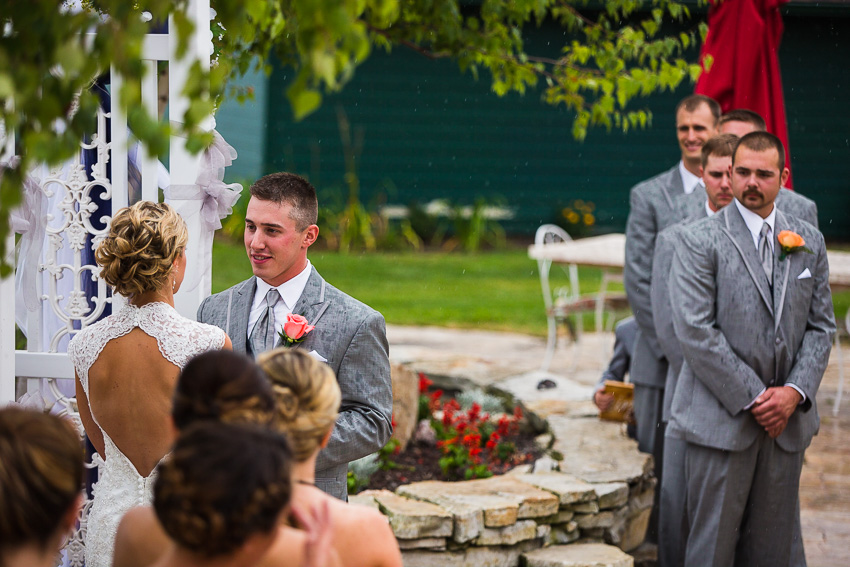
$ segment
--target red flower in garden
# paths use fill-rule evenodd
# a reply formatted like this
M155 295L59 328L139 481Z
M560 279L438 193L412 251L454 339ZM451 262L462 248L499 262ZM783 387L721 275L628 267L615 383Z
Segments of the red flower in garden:
M425 374L420 372L419 375L419 390L420 394L425 393L428 388L433 384L433 381L429 380Z
M467 446L476 446L480 445L480 435L476 433L471 433L473 434L468 434L463 437L463 444Z

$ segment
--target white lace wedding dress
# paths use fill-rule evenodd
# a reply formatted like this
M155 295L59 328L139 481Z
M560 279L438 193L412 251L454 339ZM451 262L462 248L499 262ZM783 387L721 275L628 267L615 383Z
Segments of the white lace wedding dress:
M69 344L68 353L87 398L89 394L88 372L109 340L125 335L137 327L156 340L163 357L182 369L193 356L209 350L223 348L225 341L224 331L214 326L195 322L183 317L170 305L157 302L138 307L127 304L118 312L80 331ZM104 462L99 469L98 480L93 489L93 503L88 516L86 540L86 567L110 567L112 563L114 540L121 517L129 508L151 503L156 468L146 477L141 476L131 462L116 446L107 433L101 428L105 447Z

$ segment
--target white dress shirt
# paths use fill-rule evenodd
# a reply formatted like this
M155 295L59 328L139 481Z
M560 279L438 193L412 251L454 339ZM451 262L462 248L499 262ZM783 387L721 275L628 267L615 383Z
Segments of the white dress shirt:
M774 249L775 233L775 225L776 209L775 204L769 216L764 218L748 209L735 198L734 202L741 214L752 236L757 251L762 227L765 222L770 226L770 232L768 236L768 242L772 253ZM793 388L802 396L801 404L806 401L806 395L801 388L794 384L790 383L783 384ZM745 406L744 410L749 410L755 402L755 398L749 405ZM763 389L756 398L757 399L767 389Z
M734 199L735 204L740 212L753 238L754 245L758 251L758 248L760 236L763 224L766 222L770 228L770 232L768 236L768 242L772 253L774 249L775 231L774 229L775 225L776 209L775 204L768 217L764 218L748 209L736 199Z
M684 167L684 162L680 160L679 165L679 170L685 194L690 194L697 188L695 187L702 185L702 179L689 171Z
M274 305L275 332L279 333L285 322L287 314L291 313L294 307L302 294L311 273L311 264L308 259L306 267L296 276L276 287L282 299ZM260 278L257 278L257 286L253 300L247 327L247 334L249 341L254 327L267 307L266 296L272 286Z

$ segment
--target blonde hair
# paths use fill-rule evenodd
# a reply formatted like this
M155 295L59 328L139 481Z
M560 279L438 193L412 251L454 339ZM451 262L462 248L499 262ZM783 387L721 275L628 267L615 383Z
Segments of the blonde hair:
M341 392L334 373L330 367L300 350L284 348L280 348L260 354L257 361L272 383L277 405L279 427L288 434L295 453L296 460L302 462L308 459L321 445L323 438L332 428L337 418L341 400Z
M55 416L15 407L0 408L0 564L4 564L4 556L16 547L33 544L44 550L60 527L63 517L76 501L82 490L84 452L81 439L73 429L71 424Z
M112 220L109 235L100 243L95 252L96 261L103 268L100 275L118 294L128 297L163 288L167 283L175 261L184 252L188 239L188 232L184 221L169 204L140 201L129 207L121 209Z

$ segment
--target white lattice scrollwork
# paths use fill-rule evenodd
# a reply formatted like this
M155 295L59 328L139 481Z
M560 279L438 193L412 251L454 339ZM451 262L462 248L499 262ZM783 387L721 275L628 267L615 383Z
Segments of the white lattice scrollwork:
M74 332L74 321L80 326L86 326L96 321L103 313L105 305L110 302L105 284L98 276L99 268L94 264L91 252L108 233L110 217L102 216L97 219L103 225L99 229L92 224L92 217L99 208L92 198L95 191L103 201L112 197L112 186L106 174L106 168L109 158L109 148L106 142L106 114L98 111L98 131L89 144L82 144L83 149L96 151L97 158L92 168L92 179L88 180L84 165L79 158L67 166L65 175L44 179L43 185L47 198L56 197L55 191L62 191L63 196L57 207L62 219L58 224L52 223L54 216L50 215L47 228L48 244L42 269L47 275L48 291L42 297L56 316L64 325L60 326L49 339L47 352L56 352L60 339ZM89 299L83 284L83 278L88 278L97 285L96 294ZM71 284L67 299L60 288L60 281L69 275ZM60 254L66 245L70 254Z

